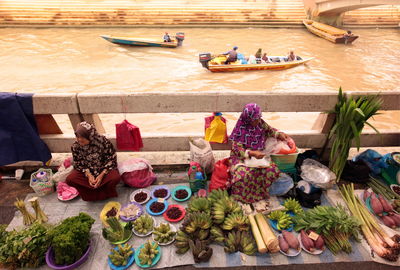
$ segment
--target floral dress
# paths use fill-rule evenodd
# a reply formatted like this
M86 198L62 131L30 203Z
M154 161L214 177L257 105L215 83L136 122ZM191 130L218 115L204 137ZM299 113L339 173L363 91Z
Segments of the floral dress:
M271 162L270 166L265 168L261 168L247 167L240 164L245 162L244 161L246 157L246 150L251 150L245 148L243 144L233 141L230 158L231 172L231 178L228 184L231 190L231 196L236 200L245 203L253 203L265 199L269 197L268 191L270 186L280 175L280 171L275 163ZM264 122L263 125L266 137L276 137L279 133Z

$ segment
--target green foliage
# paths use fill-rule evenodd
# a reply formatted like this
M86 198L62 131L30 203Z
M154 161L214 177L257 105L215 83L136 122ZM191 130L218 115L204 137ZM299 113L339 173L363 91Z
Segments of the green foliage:
M10 232L5 231L6 227L2 225L0 231L0 263L12 269L14 268L25 267L36 268L45 263L45 254L50 244L48 234L48 230L45 225L34 223L33 225L20 231L14 230Z
M95 220L86 213L81 213L77 216L71 217L66 219L59 225L50 231L51 244L54 250L55 256L55 263L59 265L68 265L73 263L79 259L84 253L87 249L89 241L89 235L91 227Z
M379 133L368 121L369 118L374 116L381 107L382 101L378 96L360 96L356 98L348 97L343 93L341 88L339 87L338 102L335 106L334 111L330 111L336 116L335 123L331 129L329 135L329 139L333 140L330 156L330 162L329 166L336 175L337 177L337 181L339 181L348 157L350 148L355 141L358 150L360 146L360 139L361 133L365 125L369 125L378 133Z
M111 217L106 219L107 224L111 227L107 228L103 228L102 233L103 237L113 243L128 239L132 233L132 231L133 223L131 222L126 223L123 225L120 223L116 217Z

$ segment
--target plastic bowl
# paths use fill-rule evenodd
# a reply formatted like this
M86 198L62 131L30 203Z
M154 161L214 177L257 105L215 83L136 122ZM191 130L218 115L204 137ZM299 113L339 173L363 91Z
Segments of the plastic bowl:
M121 208L119 214L120 212L120 219L127 222L132 221L133 221L139 217L143 214L143 208L139 203L133 202L131 202L125 205ZM136 205L139 209L139 211L137 215L129 218L125 216L124 217L121 213L121 211L129 205L132 204Z
M133 250L133 254L129 257L128 262L125 266L117 266L112 263L109 257L108 258L108 265L109 265L111 269L116 270L124 270L128 268L134 263L135 259L135 252L133 248L130 249ZM118 250L120 248L116 247L115 246L114 250Z
M151 217L153 221L153 230L151 230L147 233L145 234L141 234L137 232L134 228L134 226L132 229L134 234L139 237L145 237L149 235L153 232L154 228L156 225L156 220L152 217Z
M166 196L161 199L163 199L167 200L170 196L170 194L171 196L170 191L168 187L164 185L162 185L155 187L151 192L151 196L154 200L154 198L156 199L160 197L155 197L154 194L154 192L160 189L164 189L167 190L167 194Z
M142 268L147 268L152 267L157 264L161 257L161 250L160 246L157 247L158 253L154 258L152 261L151 265L145 264L141 264L139 259L138 257L142 248L144 248L144 244L142 244L137 250L135 253L135 261L138 266Z
M50 246L46 253L45 259L48 266L53 269L60 270L71 270L76 268L82 264L88 259L90 252L92 248L92 243L89 239L89 242L88 247L86 251L82 256L82 257L75 262L69 265L58 265L55 263L54 252L53 248Z
M174 242L176 237L176 233L175 235L170 241L165 243L161 243L159 242L154 239L154 234L152 234L152 237L153 241L159 244L159 246L166 246ZM169 224L171 231L177 232L177 231L176 227L171 224ZM161 222L157 227L161 225L163 223Z
M165 199L164 202L164 206L165 206L163 210L157 213L155 213L152 211L151 211L150 207L154 202L158 202L158 199L153 199L149 201L146 205L146 209L149 214L155 216L161 215L167 210L168 206L168 203Z
M191 189L189 187L181 185L182 186L179 186L175 187L172 191L172 197L175 201L180 202L186 201L187 200L191 197L192 193ZM182 199L178 199L176 196L176 192L179 190L183 190L187 191L188 195L187 197Z
M130 201L133 202L135 202L141 204L141 205L147 203L150 199L151 198L151 194L149 190L145 189L139 189L131 193L130 197ZM141 193L139 192L143 192L147 194L147 198L144 201L140 202L135 201L135 199L134 198L137 193Z
M178 222L184 218L186 213L185 208L180 205L174 204L176 205L169 205L167 209L163 214L163 216L166 221L174 223L174 222ZM182 215L178 218L176 219L172 219L167 216L167 213L170 208L173 208L171 207L176 207L180 209L182 211Z

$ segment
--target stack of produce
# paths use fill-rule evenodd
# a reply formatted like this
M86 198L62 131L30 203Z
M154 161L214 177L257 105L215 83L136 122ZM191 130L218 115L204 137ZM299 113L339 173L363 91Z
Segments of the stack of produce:
M352 247L349 239L352 237L357 240L358 238L358 231L360 224L356 218L349 216L343 206L337 205L336 207L328 206L318 206L292 218L295 224L295 231L306 230L304 231L311 230L322 236L328 249L334 254L336 254L341 251L348 253L352 253ZM311 242L309 246L313 248Z
M45 263L45 254L50 244L49 238L47 233L48 231L47 226L35 222L33 225L20 231L16 231L14 230L10 232L5 231L6 226L1 226L0 233L0 264L10 269L20 268L36 268Z
M395 211L399 213L400 211L400 199L397 199L393 201L392 206Z
M31 204L31 205L35 212L35 219L40 223L45 223L48 221L48 217L47 216L42 210L39 204L39 202L38 197L34 197L29 200L29 201Z
M256 251L256 246L252 237L248 232L250 228L249 219L243 213L241 206L229 197L227 191L218 189L212 191L207 198L201 197L192 197L187 209L187 214L180 230L177 234L175 244L178 249L176 253L182 254L191 249L196 262L204 261L208 261L212 254L212 249L207 246L214 241L224 246L224 251L230 253L240 251L248 255L253 255Z
M113 243L119 242L124 240L128 240L129 238L132 234L132 222L127 222L123 227L116 217L111 217L106 219L106 223L110 226L106 228L103 228L102 233L103 237Z
M255 215L249 215L249 219L258 250L260 253L273 252L279 252L279 243L278 239L273 232L266 220L263 214L259 213Z
M284 253L288 253L289 249L290 248L295 249L293 250L299 251L300 247L300 244L298 240L294 234L285 230L282 231L282 236L277 240L279 240L279 244L280 250L284 252Z
M292 221L292 217L287 213L286 212L281 210L271 212L268 216L268 218L276 222L276 227L278 230L282 230L289 229L293 223Z
M133 227L135 231L139 234L145 235L152 231L153 231L154 225L154 220L148 215L143 215L141 216L133 222Z
M148 241L144 244L144 245L142 249L140 249L138 257L141 265L152 265L154 259L159 252L158 249L158 244L154 242Z
M61 224L57 226L49 232L51 239L51 245L54 251L55 257L55 263L58 265L68 265L73 263L80 259L84 253L87 249L89 244L90 230L92 225L95 221L92 217L85 213L81 213L77 216L71 217L64 220Z
M310 252L312 252L316 250L322 250L324 247L324 241L321 235L316 234L313 231L309 230L306 232L305 230L301 230L300 233L301 241L304 248ZM312 238L312 235L315 234L315 239Z
M170 242L173 241L174 237L175 237L176 233L175 231L171 230L170 224L166 223L162 223L157 227L155 227L153 232L154 238L155 241L161 244L165 244Z
M398 227L400 227L400 215L394 212L392 205L388 202L386 200L382 195L378 196L373 192L369 193L366 189L364 192L363 198L365 201L369 198L369 203L371 208L375 215L377 215L382 222L387 226L394 229Z
M114 264L116 266L126 266L128 263L129 259L133 254L134 251L133 250L131 245L127 244L123 245L118 245L118 249L114 249L112 250L110 255L108 255L109 258L113 265Z
M15 207L20 211L23 216L23 223L25 226L29 226L30 225L35 221L35 217L26 209L26 205L25 205L24 201L17 198L15 202L14 203Z
M354 188L353 184L342 186L340 190L341 194L347 205L352 214L360 220L361 224L361 228L365 238L373 251L379 256L387 260L392 261L397 261L400 250L400 235L397 234L391 237L387 234L364 205L359 198L354 195Z
M284 200L283 206L285 207L286 211L290 211L291 212L295 215L300 214L302 214L304 211L300 204L296 199L291 198Z
M400 195L394 192L386 185L379 180L372 177L371 177L369 183L368 181L368 186L370 186L374 192L383 196L388 200L395 199L400 199Z

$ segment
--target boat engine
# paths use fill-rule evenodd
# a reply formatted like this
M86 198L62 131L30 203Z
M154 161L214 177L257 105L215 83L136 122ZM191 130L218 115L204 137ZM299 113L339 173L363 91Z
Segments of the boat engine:
M211 57L211 53L202 53L200 54L199 55L199 60L203 67L208 69L208 62L212 59Z
M184 39L184 33L182 32L178 32L175 37L178 43L178 46L181 46Z

